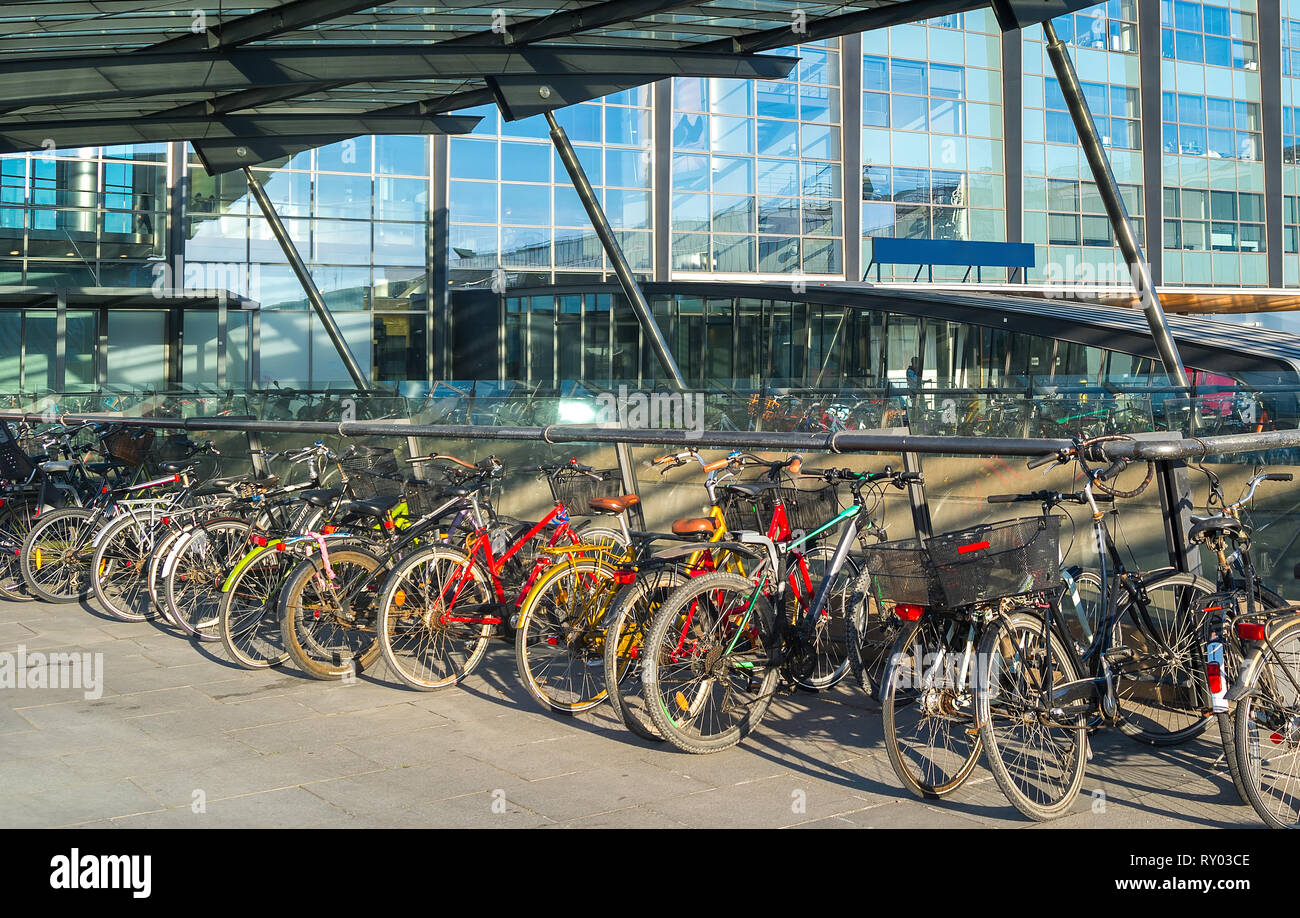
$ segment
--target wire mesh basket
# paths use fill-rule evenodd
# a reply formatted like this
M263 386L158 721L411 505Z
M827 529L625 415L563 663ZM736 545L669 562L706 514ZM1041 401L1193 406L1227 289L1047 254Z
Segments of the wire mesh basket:
M447 501L438 499L443 490L431 482L413 479L406 481L403 491L403 495L407 508L407 515L412 517L425 515L432 512Z
M784 506L789 526L793 530L812 531L830 521L840 510L837 488L832 484L817 488L804 489L784 486L763 488L751 496L732 489L725 490L721 504L728 529L768 532L777 505Z
M349 447L339 459L339 465L344 477L348 478L357 473L366 473L382 475L396 475L399 470L395 452L392 448L367 446L357 444Z
M873 590L878 597L886 601L927 606L941 606L945 604L945 598L927 551L918 538L872 544L864 549L864 566L871 576Z
M1052 588L1060 579L1059 536L1060 518L1055 516L1039 516L1008 520L939 535L928 540L926 547L948 606L953 607L1025 594Z
M562 470L557 474L547 476L554 499L565 506L571 516L588 515L589 501L596 498L619 497L625 493L619 469L594 470L590 473L574 470Z
M151 429L138 427L118 426L111 430L101 438L101 445L105 454L129 466L139 466L148 460L155 436Z
M346 480L347 490L354 499L368 500L398 496L402 495L406 482L398 476L380 473L369 470L354 470L348 473Z

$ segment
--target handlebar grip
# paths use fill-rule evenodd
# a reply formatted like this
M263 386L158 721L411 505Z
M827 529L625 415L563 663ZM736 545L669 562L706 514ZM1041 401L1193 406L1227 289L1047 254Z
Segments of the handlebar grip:
M897 480L904 483L916 482L919 483L924 483L924 475L920 472L910 471L912 472L902 472L897 475Z
M997 495L988 495L985 502L992 504L997 503L1006 503L1017 502L1031 499L1028 495L1014 494L999 494Z
M1264 476L1264 480L1275 481L1292 481L1294 477L1293 473L1269 473Z
M1115 477L1125 468L1125 464L1123 460L1116 459L1107 468L1100 471L1095 474L1094 479L1104 481Z
M521 466L518 470L522 472L538 472L543 470L542 466L534 465L530 465L526 466Z
M731 460L727 458L723 458L715 461L704 466L703 469L706 473L711 473L727 466Z
M1035 469L1053 462L1057 462L1061 459L1058 453L1052 453L1029 460L1027 464L1027 469Z

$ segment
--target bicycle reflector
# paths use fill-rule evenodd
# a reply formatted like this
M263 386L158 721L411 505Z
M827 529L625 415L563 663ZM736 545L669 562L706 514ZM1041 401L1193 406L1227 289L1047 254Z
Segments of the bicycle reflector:
M907 603L897 603L894 609L895 614L900 620L912 622L920 620L924 612L924 608L918 605Z
M275 545L275 550L283 552L287 550L287 543L283 541L278 541Z
M1237 634L1242 641L1264 641L1266 638L1266 627L1263 623L1238 621L1236 625Z
M263 535L251 535L250 540L255 546L264 547L268 545L268 538Z
M616 571L614 575L614 581L622 585L628 585L634 583L636 575L634 571Z
M990 543L987 539L981 541L959 546L957 550L959 554L964 554L980 550L990 548Z
M1207 663L1207 675L1208 685L1211 693L1216 695L1223 691L1223 681L1220 663Z
M399 589L395 593L392 601L395 606L400 607L404 605L406 597L405 591Z
M336 527L333 525L325 525L322 529L322 534L327 535L336 533Z

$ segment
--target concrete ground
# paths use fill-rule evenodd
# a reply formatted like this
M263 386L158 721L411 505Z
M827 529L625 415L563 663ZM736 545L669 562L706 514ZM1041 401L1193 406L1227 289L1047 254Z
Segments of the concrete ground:
M194 827L926 827L1036 827L1008 805L982 765L963 789L941 802L916 800L899 788L883 748L875 703L849 687L778 698L758 734L723 753L696 757L636 739L603 706L577 719L548 715L529 698L515 675L513 647L498 641L479 670L461 687L430 694L398 689L380 673L349 684L315 682L292 669L246 672L222 659L220 644L193 644L158 624L122 624L83 604L0 603L0 653L68 651L103 655L103 697L87 701L82 689L0 688L0 827ZM1051 827L1258 827L1254 813L1236 800L1213 729L1200 739L1174 749L1147 749L1111 731L1094 738L1094 755L1075 811Z

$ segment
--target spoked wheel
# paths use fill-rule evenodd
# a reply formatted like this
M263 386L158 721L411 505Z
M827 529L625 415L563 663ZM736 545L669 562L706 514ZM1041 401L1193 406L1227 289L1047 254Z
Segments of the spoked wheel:
M572 557L550 570L538 582L524 601L516 628L516 656L519 672L529 691L545 708L572 715L591 709L605 700L604 649L608 610L618 589L613 568L597 559Z
M484 657L501 609L494 604L490 578L466 553L448 546L435 546L405 557L387 577L379 602L378 632L380 649L389 668L406 685L424 691L456 685L472 671Z
M1152 745L1173 745L1192 739L1205 731L1211 721L1204 715L1209 707L1205 686L1204 646L1200 615L1215 587L1208 580L1187 573L1149 574L1145 587L1146 603L1134 603L1126 595L1119 606L1112 646L1129 650L1126 658L1119 659L1114 666L1120 710L1120 730L1135 740Z
M883 677L902 624L891 612L885 611L871 589L869 572L863 571L847 601L848 606L845 623L845 645L850 671L856 684L868 694L879 701L883 693Z
M137 518L127 514L109 523L100 535L91 560L91 569L94 573L93 587L96 598L108 613L122 621L141 622L153 618L155 614L148 591L147 576L148 565L157 537L152 520L148 516Z
M167 571L167 564L179 542L188 532L188 527L176 527L164 532L155 542L154 548L148 562L146 577L150 599L155 611L163 616L164 620L172 624L176 624L166 606L166 589L165 578Z
M1238 701L1233 717L1238 768L1249 803L1263 821L1272 828L1295 828L1300 825L1300 622L1299 618L1270 629L1270 646L1265 651L1254 692Z
M238 569L223 587L218 615L218 633L225 649L232 661L246 668L255 669L276 666L288 660L290 654L284 648L278 601L281 589L293 565L294 557L271 548L263 548Z
M813 627L811 672L796 674L795 681L800 687L811 690L820 690L832 687L848 675L851 665L848 649L846 617L858 578L858 567L852 558L846 558L829 589L824 607ZM807 581L803 576L802 567L795 563L791 576L797 579L799 602L795 604L795 619L804 615L825 578L835 550L827 545L808 550L803 556L807 569Z
M882 681L881 700L886 751L896 775L910 792L920 797L937 798L955 791L971 775L982 751L974 717L974 664L963 679L960 672L969 624L927 613L919 621L903 626L895 642Z
M193 527L174 549L175 557L169 561L165 585L166 604L170 615L186 632L204 641L220 640L220 623L221 587L230 568L246 547L249 527L245 521L237 519L208 520Z
M1044 620L1037 615L1014 612L1000 618L984 633L979 650L980 672L976 711L987 762L1001 790L1015 807L1031 819L1045 821L1066 813L1080 791L1086 765L1088 712L1081 706L1065 716L1050 715L1052 690L1079 677L1072 656L1054 632L1046 635Z
M22 574L28 593L47 602L61 603L74 602L89 596L92 589L91 562L94 550L92 525L100 518L93 511L81 508L66 508L39 514L22 547Z
M756 728L769 707L779 675L772 646L773 612L769 601L753 583L738 574L716 573L694 578L674 592L653 619L642 653L644 693L651 718L660 734L678 748L694 753L714 752L735 745Z
M308 675L321 680L338 680L371 666L379 653L375 632L378 592L376 572L383 563L375 556L356 548L330 550L329 559L332 579L319 555L309 556L295 567L281 590L280 612L283 642L292 659Z
M655 614L675 589L688 581L687 576L670 567L642 574L633 584L619 591L610 607L605 640L604 661L605 686L612 705L628 729L639 737L655 741L664 740L650 716L643 691L641 665L646 633Z
M32 514L39 504L35 499L19 496L9 496L0 512L0 598L19 600L23 598L25 587L22 574L21 548L35 520Z

